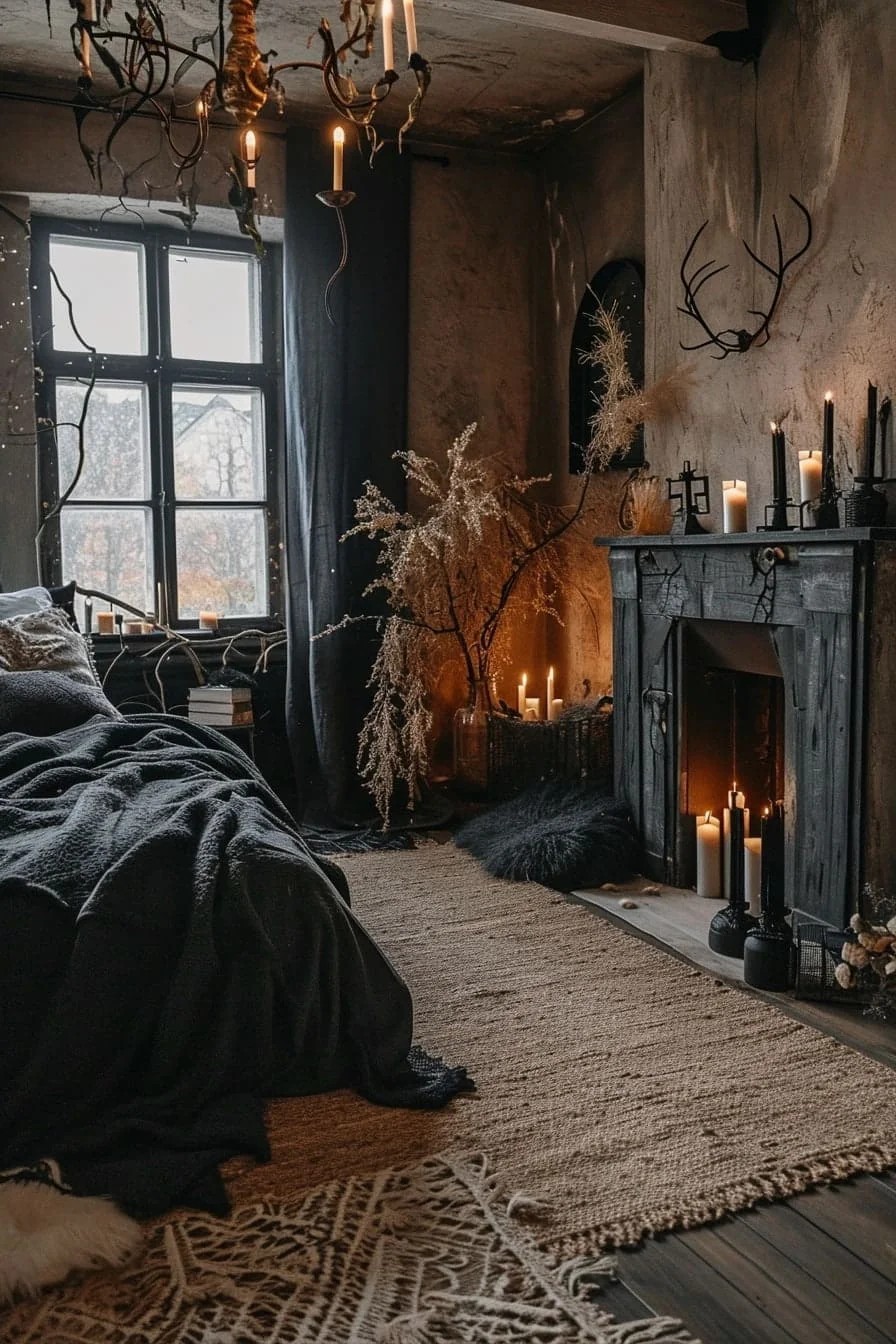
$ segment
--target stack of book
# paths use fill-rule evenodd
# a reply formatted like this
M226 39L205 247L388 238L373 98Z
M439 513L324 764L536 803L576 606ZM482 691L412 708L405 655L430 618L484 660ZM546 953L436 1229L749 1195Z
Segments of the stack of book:
M250 688L222 686L203 686L190 688L188 695L188 718L192 721L216 727L244 727L253 725L252 694Z

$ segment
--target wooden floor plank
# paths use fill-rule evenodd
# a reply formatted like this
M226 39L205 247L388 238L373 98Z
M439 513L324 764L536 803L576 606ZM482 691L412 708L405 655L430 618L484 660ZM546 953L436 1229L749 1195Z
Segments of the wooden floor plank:
M646 1319L657 1315L656 1310L621 1281L605 1284L595 1299L596 1308L611 1313L616 1322L622 1324L627 1322Z
M745 1220L731 1219L713 1226L713 1234L724 1243L744 1262L752 1264L769 1277L786 1296L802 1317L804 1324L799 1336L818 1344L825 1339L841 1344L843 1340L861 1340L863 1344L891 1344L892 1337L884 1334L858 1315L849 1304L830 1291L822 1282L759 1235ZM777 1322L782 1318L771 1304L770 1313Z
M896 1287L896 1205L890 1195L873 1180L863 1181L814 1190L794 1201L792 1207L805 1219L855 1254Z
M735 1216L768 1242L785 1258L794 1262L852 1309L859 1317L888 1338L893 1338L893 1324L896 1317L896 1295L892 1284L868 1265L857 1255L800 1215L794 1206L810 1196L803 1196L792 1204L775 1203ZM646 1298L653 1301L648 1292Z
M739 1344L806 1344L764 1316L764 1312L730 1284L687 1245L687 1237L668 1236L647 1243L636 1250L618 1252L619 1280L650 1304L656 1313L680 1318L691 1333L709 1344L719 1344L723 1341Z

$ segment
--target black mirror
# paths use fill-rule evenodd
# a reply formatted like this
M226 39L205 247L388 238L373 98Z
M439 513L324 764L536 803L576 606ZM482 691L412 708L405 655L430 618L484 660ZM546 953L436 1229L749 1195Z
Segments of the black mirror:
M607 263L595 274L581 301L573 331L570 358L569 387L570 409L570 443L569 468L571 473L580 474L583 469L583 450L590 437L589 421L596 408L596 399L602 394L604 373L601 367L580 362L580 353L590 347L593 335L593 317L599 305L608 310L614 308L619 325L628 339L628 361L633 380L641 387L644 383L644 292L643 271L637 262L622 259ZM613 459L611 467L634 468L644 464L643 426L639 427L629 450Z

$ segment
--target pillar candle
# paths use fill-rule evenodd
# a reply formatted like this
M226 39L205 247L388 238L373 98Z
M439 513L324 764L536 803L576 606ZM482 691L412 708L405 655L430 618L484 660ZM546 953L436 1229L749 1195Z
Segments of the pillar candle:
M381 12L384 62L384 71L394 70L393 14L393 0L382 0Z
M412 54L418 51L416 24L414 5L414 0L403 0L404 15L407 34L408 56L409 61Z
M800 503L805 504L817 500L820 494L822 477L822 455L819 450L799 451L798 457L800 484Z
M522 675L522 680L518 687L518 710L521 715L525 716L526 704L526 695L527 675L524 671Z
M332 188L334 192L341 192L343 188L343 151L345 136L344 128L337 126L333 132L333 179Z
M198 618L199 629L218 630L218 614L213 611L200 611Z
M711 812L707 812L702 819L697 818L697 844L696 848L697 870L696 890L699 896L719 899L721 895L721 873L720 866L721 844L721 828L719 819L715 818Z
M531 710L531 717L537 719L541 719L541 701L540 697L527 697L525 701L526 716L528 719Z
M102 611L97 613L97 629L99 634L114 634L114 613L111 611Z
M552 718L552 707L554 699L554 674L553 665L548 669L546 696L546 708L548 720Z
M758 917L760 913L760 898L762 879L762 840L757 837L747 837L744 841L744 869L745 875L744 888L744 895L751 915Z
M747 531L747 494L745 481L739 480L723 481L723 529L725 533L739 533Z
M126 620L123 624L123 633L127 635L132 635L141 634L143 625L142 620Z
M559 719L564 708L564 700L561 698L554 698L548 708L548 714L550 721L555 721Z

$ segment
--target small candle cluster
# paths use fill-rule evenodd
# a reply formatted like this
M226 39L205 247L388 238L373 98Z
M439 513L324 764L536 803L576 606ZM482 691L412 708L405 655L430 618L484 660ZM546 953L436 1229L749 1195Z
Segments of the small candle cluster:
M800 450L797 456L799 487L799 501L792 500L788 492L786 446L785 434L779 423L771 421L773 481L773 501L766 509L762 530L791 530L796 524L790 522L791 510L801 527L829 528L839 526L838 499L834 457L834 398L829 390L824 397L822 443L821 449ZM889 400L878 410L877 387L869 382L863 470L856 478L861 482L874 482L878 420L884 434L889 412ZM726 534L748 532L748 494L746 480L734 479L722 481L723 530Z
M542 719L541 697L528 695L528 675L523 671L521 680L517 688L517 705L519 714L524 720L537 721ZM564 700L555 696L555 682L553 665L547 672L545 704L547 721L554 721L558 719L564 707Z
M770 835L772 822L781 821L780 836L776 828L773 838L774 855L766 854L766 869L771 864L777 873L781 865L776 849L783 844L783 810L781 804L764 808L758 836L751 835L750 809L746 805L746 798L735 782L728 794L727 805L718 819L711 810L696 818L696 889L698 895L714 899L725 898L730 901L733 892L737 901L743 901L750 915L759 917L763 887L763 850Z

